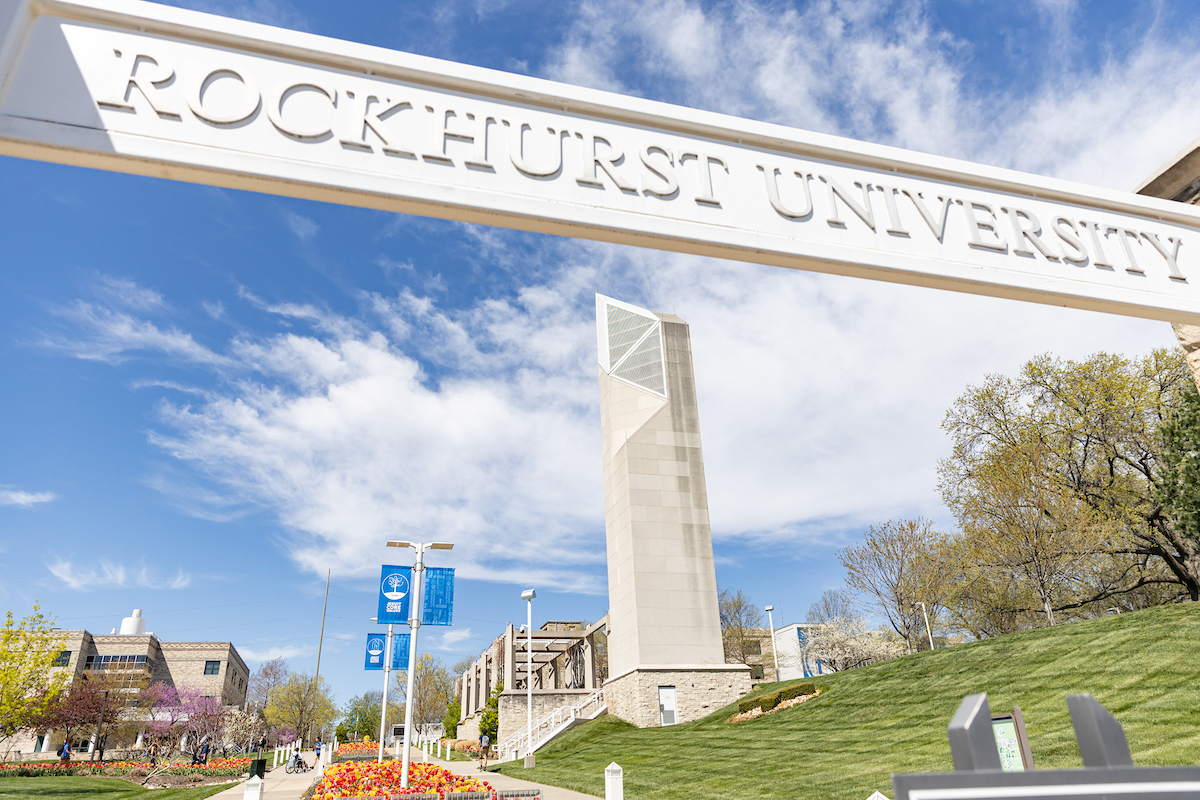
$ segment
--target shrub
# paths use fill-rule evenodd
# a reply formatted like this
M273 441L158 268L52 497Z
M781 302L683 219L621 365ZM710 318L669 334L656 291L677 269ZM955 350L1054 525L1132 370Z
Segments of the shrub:
M187 776L186 779L189 782L194 783L198 783L204 781L204 775L196 773L194 773Z
M133 777L138 777L143 778L147 776L148 772L145 768L138 767L130 770L129 775Z
M806 695L813 694L816 690L812 683L803 683L776 690L772 692L742 701L738 703L739 712L744 713L756 708L760 708L765 712L772 710L781 703L787 700Z

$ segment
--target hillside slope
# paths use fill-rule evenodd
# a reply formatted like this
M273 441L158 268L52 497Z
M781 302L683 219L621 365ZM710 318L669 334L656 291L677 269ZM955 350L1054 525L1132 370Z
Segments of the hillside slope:
M1123 724L1137 766L1200 763L1200 604L1188 603L1013 635L914 655L819 679L829 690L821 696L791 709L744 723L726 723L737 707L727 707L702 720L671 727L639 730L613 717L603 718L570 731L538 753L536 769L524 771L518 762L501 768L506 774L603 796L603 768L614 760L624 768L626 798L633 800L693 800L698 796L720 797L734 790L742 797L826 800L863 800L876 789L891 797L891 772L952 771L945 728L963 696L986 690L994 713L1021 706L1037 768L1081 767L1065 701L1067 694L1090 692ZM786 684L765 684L756 694Z

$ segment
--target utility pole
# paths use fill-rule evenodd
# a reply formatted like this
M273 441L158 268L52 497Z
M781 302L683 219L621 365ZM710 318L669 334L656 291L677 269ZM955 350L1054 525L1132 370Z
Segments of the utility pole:
M319 693L319 673L321 656L323 641L323 631L326 617L329 587L331 570L327 570L327 581L321 621L318 650L313 687L313 695L314 711Z

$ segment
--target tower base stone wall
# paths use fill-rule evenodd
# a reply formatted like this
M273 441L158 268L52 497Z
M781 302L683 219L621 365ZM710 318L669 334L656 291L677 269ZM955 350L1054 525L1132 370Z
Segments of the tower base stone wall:
M739 699L751 690L750 667L739 664L723 665L686 665L639 668L610 679L604 683L605 700L609 713L635 725L640 728L661 726L661 718L657 700L659 687L671 686L675 688L677 723L698 720Z

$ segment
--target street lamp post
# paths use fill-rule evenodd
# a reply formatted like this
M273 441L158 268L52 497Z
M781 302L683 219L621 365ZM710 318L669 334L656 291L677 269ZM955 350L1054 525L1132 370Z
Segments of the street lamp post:
M412 728L413 700L416 664L418 630L421 624L421 606L424 565L423 554L426 549L449 550L453 548L454 544L445 542L415 543L404 541L387 541L387 547L409 547L414 549L416 553L413 569L412 594L410 602L410 647L405 702L405 718L401 788L408 788Z
M385 738L388 696L390 683L391 657L393 642L393 624L389 624L384 655L384 662L383 666L384 676L378 749L377 761L381 764L383 759L384 742ZM378 618L371 618L371 622L376 622Z
M532 749L533 742L532 715L532 688L533 674L532 665L533 661L532 638L532 599L536 598L536 592L533 588L522 591L521 597L527 601L527 719L526 733L527 737L526 751L524 759L524 767L529 768L535 766L536 757Z
M934 648L934 645L929 618L927 613L926 604L922 601L918 601L912 605L920 605L922 609L927 632L928 639L931 652Z
M771 636L771 642L773 655L775 676L775 682L779 682L780 679L778 663L777 650L773 625L773 605L768 605L764 608L768 613Z

